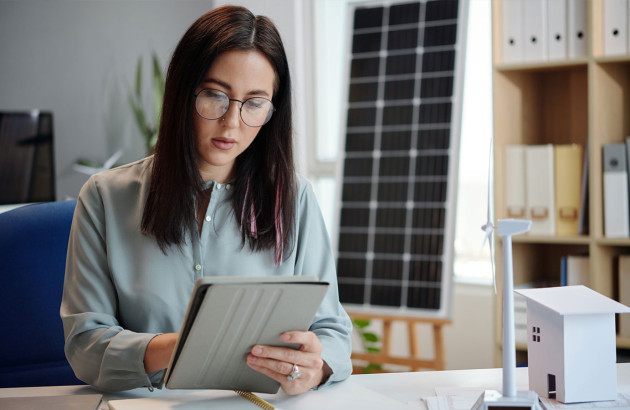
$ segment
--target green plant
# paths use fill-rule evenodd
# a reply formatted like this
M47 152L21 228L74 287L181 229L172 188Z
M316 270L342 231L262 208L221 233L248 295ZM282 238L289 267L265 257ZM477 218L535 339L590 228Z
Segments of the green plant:
M353 319L353 323L359 335L360 335L363 346L366 352L371 353L380 353L379 339L378 335L372 332L367 330L372 321L365 319ZM363 373L371 373L375 371L382 371L382 365L372 363L368 363L368 365L363 368Z
M134 91L129 93L129 102L133 112L136 123L145 141L145 146L147 153L152 153L157 139L159 123L163 100L165 81L160 64L159 60L156 53L152 53L152 80L153 102L153 122L149 119L142 101L142 57L139 58L136 67L135 85Z

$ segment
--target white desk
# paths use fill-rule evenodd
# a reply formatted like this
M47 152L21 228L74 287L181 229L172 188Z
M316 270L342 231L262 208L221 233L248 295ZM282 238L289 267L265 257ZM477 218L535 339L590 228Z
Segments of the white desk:
M500 389L502 381L502 369L479 369L475 370L441 371L363 375L353 375L347 381L326 389L308 392L302 395L290 397L281 392L276 395L258 395L283 410L298 409L302 410L315 409L384 409L422 409L427 408L421 398L435 395L435 388L477 388L481 391L488 389ZM184 410L216 408L257 409L244 399L229 391L190 391L164 390L151 393L146 389L137 389L132 391L117 393L106 393L100 409L108 409L107 402L111 400L149 398L160 399L143 407L141 401L130 402L139 404L133 408L154 410L165 408ZM56 386L52 387L18 388L0 389L0 397L20 397L94 393L98 391L88 386ZM619 391L630 392L630 363L617 365ZM518 368L516 372L518 390L528 390L527 368Z

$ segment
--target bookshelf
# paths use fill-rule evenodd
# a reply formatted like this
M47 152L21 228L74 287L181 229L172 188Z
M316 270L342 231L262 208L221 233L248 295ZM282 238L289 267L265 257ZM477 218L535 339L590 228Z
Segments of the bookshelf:
M589 173L589 234L576 236L533 236L523 235L513 237L514 286L530 282L559 280L561 257L571 254L588 254L590 258L589 277L592 289L617 300L616 279L616 258L622 254L630 254L630 238L614 239L604 237L602 173L602 146L608 143L625 141L625 136L630 135L630 55L604 56L603 31L604 0L587 0L587 13L588 51L586 57L575 60L514 64L502 64L501 36L502 24L502 0L492 0L494 167L495 194L494 199L495 219L506 218L504 192L505 147L514 144L579 144L588 149ZM495 318L495 361L499 366L501 361L502 337L501 315L502 297L500 291L497 296ZM497 238L495 257L497 273L497 288L502 289L502 242ZM517 343L517 360L526 358L526 345ZM618 348L630 348L630 338L617 337Z

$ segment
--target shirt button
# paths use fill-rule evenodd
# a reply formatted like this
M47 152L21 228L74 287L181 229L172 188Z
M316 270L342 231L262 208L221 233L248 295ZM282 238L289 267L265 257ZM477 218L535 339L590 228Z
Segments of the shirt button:
M230 190L231 189L231 185L229 184L226 185L226 190Z
M212 218L211 217L210 215L207 215L205 218L206 221L210 222Z
M198 265L194 265L196 266L194 267L196 271L200 271L201 270L201 266L200 264L196 264Z
M220 189L222 188L222 184L217 184L217 189L221 190Z

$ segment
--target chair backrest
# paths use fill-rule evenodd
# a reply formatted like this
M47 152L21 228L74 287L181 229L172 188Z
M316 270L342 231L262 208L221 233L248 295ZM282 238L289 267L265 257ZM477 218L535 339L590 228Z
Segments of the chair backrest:
M76 378L65 357L63 328L59 313L63 287L68 239L76 200L72 200L28 205L0 214L0 315L4 336L0 338L0 387L9 387L82 384Z

